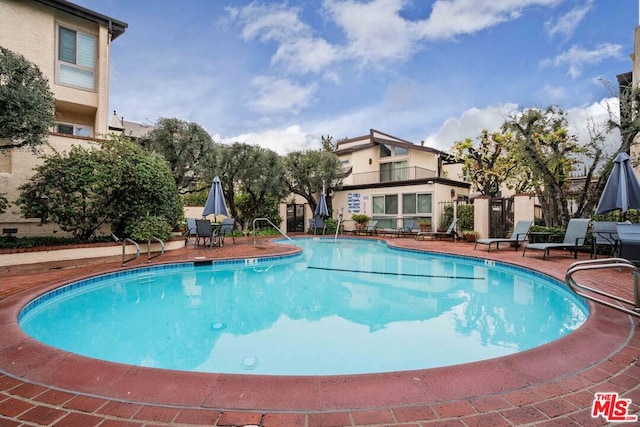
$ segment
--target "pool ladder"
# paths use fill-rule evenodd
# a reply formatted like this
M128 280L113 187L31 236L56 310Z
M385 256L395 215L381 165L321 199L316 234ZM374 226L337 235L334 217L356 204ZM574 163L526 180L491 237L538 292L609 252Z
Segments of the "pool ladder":
M267 218L261 217L263 218L255 218L253 221L253 226L254 246L256 243L256 222L261 221L267 222L269 224L274 228L281 234L286 238L293 243L293 240L284 232L271 221Z
M121 239L112 233L111 236L113 240L117 243L122 243L122 266L125 266L127 262L131 261L140 257L140 247L137 242L129 238ZM148 256L147 263L150 263L152 259L160 256L164 254L165 250L165 246L164 242L160 239L156 237L152 237L147 241ZM136 249L136 253L134 257L126 261L126 247L127 243L134 245ZM161 249L160 253L154 256L151 256L151 249L152 239L160 243Z
M640 282L640 270L626 259L618 258L606 258L608 259L578 261L570 265L565 276L565 284L578 295L597 303L622 312L640 319L640 294L639 290ZM633 274L634 297L633 301L627 299L598 289L577 283L573 277L574 273L581 271L595 270L608 269L631 270ZM615 304L616 301L625 305ZM595 296L598 295L606 299Z

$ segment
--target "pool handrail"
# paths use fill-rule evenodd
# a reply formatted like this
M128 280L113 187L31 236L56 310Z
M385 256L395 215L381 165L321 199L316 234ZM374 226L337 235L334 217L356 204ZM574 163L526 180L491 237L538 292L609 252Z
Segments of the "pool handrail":
M164 254L165 250L165 245L163 241L157 237L153 236L148 240L147 244L148 250L148 258L147 263L150 263L153 258L156 258ZM151 241L154 240L160 243L161 247L161 249L160 253L152 257L151 254Z
M259 221L265 221L267 222L286 238L293 243L293 241L290 237L271 221L268 218L262 217L258 218L253 219L253 226L254 246L256 243L256 222Z
M570 265L565 276L565 282L570 289L578 295L594 302L635 317L640 318L640 269L628 260L621 258L608 258L604 259L597 259L578 261ZM596 288L580 284L573 278L573 274L580 271L594 270L599 269L614 269L630 269L633 273L634 300L632 301L614 294L608 293ZM601 299L591 294L601 295L609 300ZM625 306L615 304L611 301L616 301L625 304Z
M111 236L113 240L117 243L122 243L122 266L126 266L126 262L136 259L140 256L140 248L138 244L134 241L128 238L122 239L118 237L113 233L112 232ZM133 258L127 261L125 261L126 251L126 246L127 242L129 242L136 246L136 256Z

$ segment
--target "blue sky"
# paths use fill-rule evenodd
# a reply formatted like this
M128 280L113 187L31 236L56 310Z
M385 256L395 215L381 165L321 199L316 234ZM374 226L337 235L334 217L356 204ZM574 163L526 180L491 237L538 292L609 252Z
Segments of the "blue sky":
M497 130L508 112L521 108L558 105L568 113L574 133L586 138L586 122L605 120L607 105L617 109L617 103L600 79L616 84L616 75L630 71L634 29L638 22L638 1L626 0L296 0L285 1L201 0L176 1L71 0L80 5L128 23L129 29L111 45L111 108L127 120L148 123L163 117L175 117L202 125L217 142L243 142L265 146L283 155L289 151L320 148L320 135L330 135L337 139L368 134L370 128L447 151L455 140L478 136L482 129Z

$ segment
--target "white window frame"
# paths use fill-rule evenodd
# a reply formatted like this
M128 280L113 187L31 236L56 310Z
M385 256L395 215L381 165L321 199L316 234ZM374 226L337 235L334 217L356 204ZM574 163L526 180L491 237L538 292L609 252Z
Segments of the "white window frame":
M92 138L94 134L93 127L84 125L80 125L66 122L55 122L54 128L54 132L65 135L71 135L79 137ZM59 127L60 125L72 127L72 134L64 132L59 132ZM83 130L87 130L90 135L85 135L79 134Z
M97 92L97 86L98 40L97 36L67 25L61 24L56 24L56 83L65 86L72 87L83 90ZM76 55L75 62L68 62L60 59L60 46L61 40L60 35L61 29L75 32L75 53ZM65 67L80 73L87 73L92 75L91 82L91 87L80 84L74 84L73 82L65 81L62 76ZM93 50L92 65L83 65L81 58L81 49L79 47L78 36L87 37L93 39Z

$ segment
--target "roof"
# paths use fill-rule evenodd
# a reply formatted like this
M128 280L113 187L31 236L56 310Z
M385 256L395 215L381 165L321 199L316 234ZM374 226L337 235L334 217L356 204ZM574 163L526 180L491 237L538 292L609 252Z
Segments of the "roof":
M118 20L98 13L64 0L35 0L38 2L56 9L98 24L106 26L108 28L113 40L124 33L128 27L127 23Z
M117 116L115 110L108 129L121 132L125 135L135 139L138 139L143 137L152 130L155 128L151 125L148 125L140 123L123 120L125 119Z
M386 144L390 145L403 147L408 149L428 152L440 155L444 160L453 161L449 153L422 144L418 145L394 136L386 134L375 129L370 129L369 135L365 135L353 138L345 139L338 142L335 153L339 155L362 150L382 144ZM349 145L346 147L341 148L341 145ZM363 143L358 144L359 141Z

